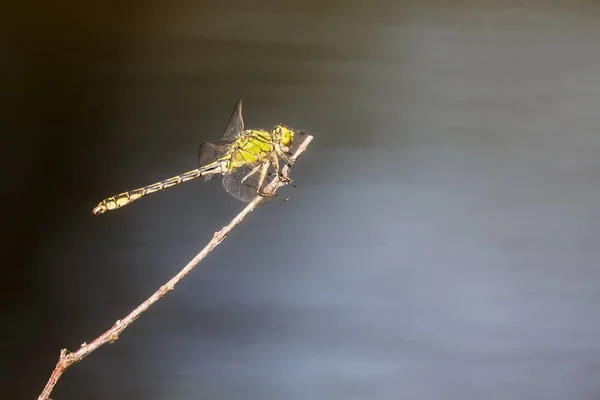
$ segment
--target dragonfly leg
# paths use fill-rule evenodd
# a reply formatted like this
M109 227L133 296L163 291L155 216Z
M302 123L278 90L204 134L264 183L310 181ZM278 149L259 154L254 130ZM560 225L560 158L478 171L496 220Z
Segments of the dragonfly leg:
M286 163L290 168L294 163L294 161L290 158L293 154L292 152L288 150L288 151L283 150L280 145L276 145L275 147L275 151L279 157L281 157Z
M261 174L257 191L258 195L262 197L267 197L276 198L286 202L290 199L288 198L284 198L274 193L268 193L263 191L262 188L266 176L267 176L269 168L272 163L268 162L264 164ZM277 159L275 155L273 165L279 175L279 165Z
M290 152L282 152L281 156L289 167L292 167L295 161L291 159L291 156L294 154Z
M291 184L293 187L297 187L289 177L285 176L281 173L281 169L279 164L279 160L277 156L277 154L273 155L273 160L274 168L277 173L277 175L281 181L287 184Z
M284 198L276 194L263 192L259 192L259 195L262 197L273 197L285 202L289 202L289 198Z
M245 183L248 178L256 173L261 167L261 165L259 165L254 168L246 175L242 178L242 183ZM246 185L251 187L253 187L250 185ZM261 183L262 185L262 182Z
M261 189L251 185L245 182L242 182L247 186L256 189L258 195L262 197L272 198L276 198L285 202L286 202L290 199L288 198L284 198L274 193L270 193L262 191Z
M297 187L297 186L291 178L285 176L279 172L278 171L277 175L281 181L287 184L291 184L293 187Z
M266 175L271 177L277 175L281 181L285 182L283 183L288 183L292 185L293 187L297 187L297 186L292 179L286 177L279 173L271 172L270 172Z

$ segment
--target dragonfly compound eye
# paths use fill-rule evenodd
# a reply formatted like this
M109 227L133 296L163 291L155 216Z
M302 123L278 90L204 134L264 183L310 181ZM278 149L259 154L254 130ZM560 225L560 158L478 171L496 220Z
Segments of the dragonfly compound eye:
M279 126L277 130L278 130L279 135L281 144L287 147L288 147L293 143L294 137L294 131L284 126Z

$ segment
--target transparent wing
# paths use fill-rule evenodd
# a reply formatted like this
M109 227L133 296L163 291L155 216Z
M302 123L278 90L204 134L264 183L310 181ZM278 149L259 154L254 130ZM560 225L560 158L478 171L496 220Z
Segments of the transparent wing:
M243 165L228 172L224 177L222 182L225 189L232 196L243 202L251 202L258 194L257 192L259 187L262 189L270 182L272 178L266 174L270 164L269 162L256 162Z
M244 124L242 114L242 99L239 99L235 107L232 112L227 126L222 136L221 140L230 142L235 140L244 129Z
M204 142L199 146L198 153L198 161L200 168L211 163L225 154L227 150L225 146L218 145L208 142ZM205 175L205 182L210 180L214 178L216 174Z
M208 142L204 142L199 146L198 153L198 163L200 167L204 166L211 163L221 156L227 152L225 146L218 145Z

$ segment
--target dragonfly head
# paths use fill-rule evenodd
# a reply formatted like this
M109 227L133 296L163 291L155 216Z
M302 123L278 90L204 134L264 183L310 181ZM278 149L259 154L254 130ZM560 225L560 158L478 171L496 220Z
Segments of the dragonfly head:
M290 148L293 143L294 139L295 132L290 128L280 124L275 126L273 130L276 140L278 140L280 144L288 148Z

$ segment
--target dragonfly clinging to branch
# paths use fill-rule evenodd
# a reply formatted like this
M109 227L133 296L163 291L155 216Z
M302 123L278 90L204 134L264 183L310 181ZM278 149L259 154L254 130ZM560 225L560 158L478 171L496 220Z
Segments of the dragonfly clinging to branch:
M206 181L212 179L217 175L223 175L222 183L227 192L234 197L244 202L249 202L257 196L274 197L282 199L278 195L264 192L264 187L270 182L270 178L276 174L286 182L292 182L280 174L280 159L288 165L292 164L290 149L293 145L296 134L300 133L282 124L277 125L270 129L245 129L242 114L242 99L236 105L221 139L224 143L219 145L208 142L201 143L198 153L199 168L184 173L156 183L112 196L102 201L94 208L93 213L97 215L120 208L142 197L191 180L204 176Z

